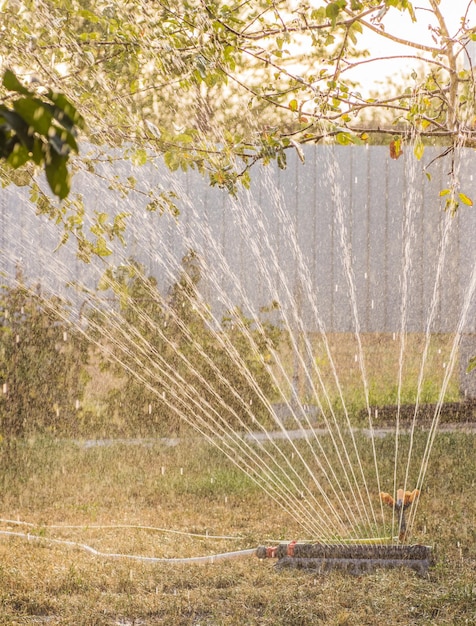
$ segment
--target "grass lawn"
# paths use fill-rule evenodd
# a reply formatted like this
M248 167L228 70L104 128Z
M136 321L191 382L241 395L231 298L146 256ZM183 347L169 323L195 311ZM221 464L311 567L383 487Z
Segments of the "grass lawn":
M260 561L254 556L205 564L154 563L99 557L77 547L49 542L50 537L85 544L104 552L164 557L201 556L248 548L281 540L306 539L294 521L238 470L207 445L186 439L175 447L119 445L89 448L68 442L39 439L19 443L14 452L4 450L1 464L0 529L43 537L39 539L0 535L0 624L125 625L153 624L208 625L311 625L476 624L476 509L474 498L476 479L476 435L461 433L444 433L437 435L414 532L414 541L434 545L438 561L426 579L408 570L382 570L356 578L336 571L324 576L293 570L275 570L273 560ZM379 454L392 449L391 441L379 440ZM12 523L13 519L32 523L33 527ZM210 535L227 535L234 539L214 539Z

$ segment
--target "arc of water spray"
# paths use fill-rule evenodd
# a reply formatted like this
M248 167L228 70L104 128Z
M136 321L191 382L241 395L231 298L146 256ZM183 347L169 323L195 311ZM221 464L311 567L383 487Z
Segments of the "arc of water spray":
M400 426L403 380L404 359L406 344L406 334L408 314L407 310L409 294L411 263L411 246L414 220L417 210L415 183L416 170L414 161L410 160L411 167L407 169L408 161L405 161L406 171L411 183L405 187L410 189L410 194L405 194L404 207L404 217L402 225L402 251L403 265L401 279L401 293L400 338L399 361L397 384L397 407L395 437L395 444L393 486L393 493L396 494L399 486L397 477L399 450ZM392 531L395 535L396 515L395 506L392 510ZM403 522L403 508L398 519L398 527ZM407 484L408 473L404 481L404 492ZM411 454L409 454L408 459L409 466ZM415 416L417 410L415 406Z
M437 256L436 272L426 325L425 334L425 343L423 348L417 384L417 391L410 431L406 465L404 474L403 491L407 491L414 444L416 426L423 384L425 367L428 357L431 340L431 330L437 311L437 307L440 300L440 291L449 243L451 231L456 219L450 211L446 211ZM410 249L410 227L414 217L414 210L406 216L403 233L404 249L404 264L402 298L401 351L400 349L397 415L397 423L395 443L394 488L396 494L397 486L397 469L399 445L398 445L401 403L401 393L403 377L403 354L405 343L404 338L406 329L409 273L411 256ZM452 367L446 369L444 380L444 393L441 389L428 437L425 452L421 460L420 471L417 481L417 489L421 490L423 481L426 471L422 467L427 466L434 437L431 432L437 428L432 424L437 424L449 379L448 371L453 370L454 362ZM418 500L413 506L407 524L407 536L411 531L411 526L414 521L418 506ZM461 165L461 159L455 159L453 175L455 185ZM414 190L408 202L409 207L416 206ZM413 166L410 170L410 174L413 180L416 170L413 161ZM394 509L392 523L393 527L395 523L395 511ZM453 355L455 348L456 335L452 350ZM411 184L410 189L415 190L415 184Z
M148 381L143 378L142 379L139 375L139 380L148 388L152 391L154 391L154 388L150 386L150 382L149 384ZM287 505L289 510L289 503L290 501L289 494L286 498ZM296 504L294 502L293 506L298 509L300 508L300 503ZM122 366L126 369L128 369L128 365L123 362L122 361ZM137 364L139 369L139 367L143 367L143 363L139 362ZM135 374L137 377L137 371L131 373ZM131 354L129 351L129 356L131 356ZM228 456L230 456L229 453ZM112 341L112 336L111 339ZM193 421L192 424L193 426ZM282 501L281 504L282 506Z
M249 224L252 223L256 225L258 222L260 226L260 228L265 229L265 227L264 223L261 223L258 215L253 214L253 219L252 220L248 220L244 219L245 223L245 224L249 229ZM260 254L255 249L254 253L258 260L262 259L261 258ZM247 240L252 242L256 242L256 236L252 238L251 236L246 238L248 239ZM287 323L287 327L292 337L292 330L289 323ZM212 272L212 269L209 265L207 268L207 277L210 272ZM224 296L222 291L220 291L220 293L221 299L226 300L226 296ZM269 272L264 272L265 278L269 279ZM242 205L240 205L240 209L237 210L238 213L241 213ZM214 289L218 289L218 284L214 284ZM252 199L248 199L248 201L247 206L248 206ZM227 267L226 266L227 276L228 274L229 268ZM222 264L224 260L220 259L220 264ZM317 400L319 401L319 399L316 391ZM261 237L260 238L261 243L263 243L263 241ZM238 214L237 216L237 221L240 216ZM207 251L208 249L208 242L207 244ZM282 428L281 424L278 425ZM242 291L240 291L240 294L242 294ZM332 430L330 430L330 431L332 435ZM335 440L333 440L334 442L335 444ZM199 225L198 228L200 227ZM301 323L302 325L302 320Z
M271 259L271 265L275 272L289 302L293 302L293 295L281 272L279 270L279 263L275 252L265 236L260 238L260 247L255 237L248 238L249 245L256 261L262 264L262 253L261 248L266 246L267 259ZM305 333L302 320L296 315L295 324L288 317L285 309L283 313L283 319L294 350L302 366L305 366L294 336L295 325L297 325L298 330L305 336ZM312 388L314 396L321 410L330 434L332 441L345 474L347 481L349 481L348 475L333 434L332 427L327 417L312 379L307 378ZM253 198L248 197L246 206L252 210L251 223L259 225L265 234L265 225L260 220ZM263 268L263 276L268 285L269 289L273 294L273 286L270 273ZM350 468L355 481L356 489L349 485L356 504L355 491L361 496L361 491L357 484L353 470L349 460ZM292 227L288 225L286 231L290 241L295 242L295 234ZM314 369L317 373L325 394L325 386L319 371L314 361ZM328 404L334 417L338 432L340 435L340 428L336 419L329 400ZM279 211L280 203L279 198L274 197L276 210ZM296 259L301 260L297 244L295 244ZM367 512L362 500L362 507L360 511L365 516ZM307 348L309 354L312 354L312 350L307 340L305 340ZM286 399L286 403L294 416L294 409ZM324 452L316 435L314 438L320 448L321 452ZM300 406L305 421L309 421L307 416ZM330 463L328 464L335 478L334 469ZM332 364L332 356L329 350L329 359ZM275 292L275 298L279 300L279 295ZM238 218L242 207L237 210ZM290 310L295 314L294 306ZM338 487L343 494L340 483ZM311 445L309 439L307 438L308 445ZM312 425L308 423L311 429ZM284 374L284 367L282 371Z
M180 319L175 318L175 322L180 325L184 335L197 352L207 360L208 365L212 370L220 381L227 386L230 392L234 395L236 399L241 401L245 410L251 418L253 417L250 407L243 400L235 390L233 386L222 374L210 358L197 343L187 327L183 325ZM246 365L236 351L233 345L223 337L217 334L217 339L232 358L241 371L247 373ZM303 490L304 488L313 499L314 497L301 477L291 465L289 459L275 443L266 430L258 423L258 425L279 454L285 461L290 469L301 483ZM244 430L251 436L254 436L248 425L234 412L235 419L239 420ZM176 351L177 356L187 363L188 367L192 370L193 366L184 356L180 351ZM219 401L222 401L221 397L217 394L214 388L210 386L209 390L214 393ZM259 387L254 388L261 396L263 403L266 399L259 388ZM315 501L322 514L328 516L326 512L319 503ZM255 383L254 379L248 375L248 381L251 384ZM207 310L207 316L202 318L204 322L207 321L209 314ZM206 380L202 379L202 384L208 385ZM295 446L294 442L291 442L294 449L299 452ZM276 459L270 454L271 459L276 463ZM234 431L232 436L239 436ZM196 302L190 300L190 305ZM327 501L328 505L332 506L331 502ZM198 313L202 310L199 306ZM163 334L162 338L167 339ZM214 323L218 324L217 319ZM151 293L151 297L155 295Z
M112 354L109 355L148 389L160 398L181 419L198 431L208 442L217 447L237 466L262 488L308 532L322 532L316 524L316 520L282 481L272 468L265 462L247 442L242 440L204 399L163 360L161 356L137 331L133 326L118 325L115 330L122 333L127 342L131 333L138 341L132 342L133 350L129 350L126 344L124 350L128 356L135 358L138 368L134 368ZM155 385L138 373L144 369L148 359L153 369L151 376L155 383L160 383L167 392L165 401L161 396ZM235 455L237 450L230 443L241 444L239 462ZM260 475L253 463L264 472L265 478ZM272 462L276 463L275 459L264 449ZM193 419L186 416L188 409L193 415ZM109 337L117 343L116 334ZM208 420L201 416L200 412L204 412ZM300 517L296 517L296 510L301 513ZM206 380L201 378L202 384L206 384ZM185 397L179 396L178 389ZM181 353L177 351L177 356L182 357ZM144 343L144 347L140 345L139 341ZM143 359L137 356L138 351ZM208 389L213 392L213 386ZM221 400L218 394L216 399ZM157 371L160 364L161 370ZM103 331L102 325L99 329ZM176 405L181 405L183 409Z
M360 334L360 323L357 304L355 280L351 260L351 253L343 211L344 203L342 199L341 187L337 183L336 176L336 172L338 165L336 160L328 166L330 174L331 185L335 198L336 215L339 227L339 236L341 244L342 258L344 264L346 281L347 282L352 314L354 319L354 335L357 343L358 351L358 361L361 373L367 412L374 465L376 476L378 494L381 490L380 483L380 476L377 458L373 423L370 406L368 382L363 349ZM372 498L370 494L367 482L363 476L364 484L369 504L373 517L376 526L377 522ZM380 507L382 522L384 521L383 503L380 500Z
M161 356L157 353L153 347L149 345L145 351L142 358L146 357L150 358L150 354L153 354L153 359L152 364L155 365L155 361L162 362ZM129 334L135 334L138 341L141 340L145 343L145 339L138 335L137 330L133 328L129 328L125 333L125 337L129 340ZM208 356L202 352L202 356L208 359L208 363L210 367L215 369L215 373L217 377L221 377L221 373L215 366L213 362L209 360ZM201 347L197 344L193 344L194 340L192 335L188 334L187 338L198 351L201 351ZM179 351L175 350L177 356L186 362L184 355ZM230 391L235 392L230 384L226 379L222 378L222 382L228 385L230 389ZM149 323L153 323L152 321L147 319L141 311L137 310L136 313L141 314L145 321L148 321ZM213 387L209 387L209 390L214 393L216 393ZM202 378L201 382L206 385L208 383ZM156 328L156 332L161 333L160 328ZM151 293L151 296L157 297L157 294ZM188 329L183 328L182 330L189 333ZM188 362L188 365L192 370L193 366ZM274 463L275 461L274 457L270 456ZM300 476L296 475L298 479L302 480ZM163 339L167 340L165 336L162 334ZM218 394L217 399L222 400ZM235 418L240 419L236 414L235 413ZM232 431L233 436L237 436L235 435L237 434ZM326 513L323 509L320 513ZM303 487L306 488L306 486L303 482ZM163 368L167 364L163 363ZM139 362L143 364L143 360ZM245 404L245 408L249 409ZM240 397L237 395L237 400ZM134 341L134 348L136 344ZM171 347L174 346L170 343ZM244 422L242 426L245 426ZM243 363L239 365L244 365ZM281 454L283 454L281 450ZM185 385L185 380L184 383ZM251 435L251 431L250 432Z
M476 295L476 261L473 266L470 282L464 298L463 304L449 359L446 369L437 404L429 432L424 452L416 485L420 490L424 482L432 449L435 439L445 395L450 380L456 363L458 350L463 332L471 305ZM409 517L408 524L409 529L413 524L417 513L419 502L418 498L412 509Z
M251 224L259 226L263 234L265 226L262 221L260 212L256 210L251 221L245 224L246 232L251 236L247 237L249 241L255 242L256 238L251 231ZM344 402L340 385L337 380L339 390L345 411L350 433L352 438L357 456L359 460L359 465L361 469L362 480L365 484L365 477L355 441L352 430L350 427L348 412L345 408L345 402ZM346 447L343 441L338 424L335 422L337 426L340 439L343 445L345 454L348 461L351 472L355 482L355 488L361 499L362 498L361 489L361 485L358 485L353 469L353 467L348 456ZM335 442L331 426L330 426L326 416L325 411L322 411L323 414L334 444L339 456L339 459L342 461L338 447ZM330 409L335 419L331 403L325 389L320 373L318 373L319 379L327 400ZM333 359L326 339L325 343L330 362L333 364ZM291 237L294 237L293 241L296 241L293 229L292 228L287 230L287 234L291 233ZM275 259L274 263L278 276L280 276L279 265ZM321 409L322 407L319 398L319 394L315 391L316 398ZM321 320L319 320L319 325L321 332L326 333L323 329ZM302 255L298 255L301 262L301 267L305 267L305 265L302 261ZM288 329L292 338L293 334L288 323ZM367 513L366 507L362 501L364 512ZM333 370L335 377L336 375L335 366L333 365ZM279 199L275 206L279 207L280 205ZM314 302L314 311L317 311L317 307ZM354 490L351 486L351 493L355 495ZM343 464L342 465L347 477L347 472ZM265 272L265 276L267 276L269 281L269 274ZM266 237L263 241L267 242ZM314 366L316 365L314 361Z
M425 343L423 348L417 385L417 391L412 421L410 431L410 436L403 486L405 492L408 486L417 419L419 409L424 377L424 369L427 361L431 339L431 329L436 315L438 303L440 299L440 288L446 257L446 253L449 242L449 236L454 220L450 214L446 212L443 234L439 248L437 268L433 290L426 327L425 336ZM394 482L395 494L397 489L396 474L398 446L396 443L395 462L395 471ZM400 363L403 364L403 353L400 356ZM400 410L400 399L401 397L399 392L399 401L398 410ZM396 441L398 441L398 429L396 435ZM412 508L416 510L417 504ZM401 373L399 383L401 384ZM410 526L407 525L410 531Z
M108 354L110 359L115 360L126 370L135 376L145 387L155 394L159 395L155 386L151 385L139 372L144 370L145 361L152 355L160 362L160 355L154 354L152 346L149 345L147 352L138 345L132 344L132 351L127 347L130 345L130 335L134 335L137 331L134 327L130 326L126 329L116 326L116 328L121 330L128 343L123 343L121 348L124 353L136 360L137 365L137 369L133 368L123 360L117 359L113 353ZM293 494L289 492L285 497L281 497L279 505L291 512L295 518L294 511L302 508L302 504L297 500L293 502ZM216 431L212 431L212 436L208 435L203 431L200 433L210 442L216 444ZM169 402L168 406L177 413L179 417L186 418L186 414L177 409L178 408ZM103 349L105 348L95 340L91 335L83 329L82 332L94 343L99 347ZM236 460L232 455L233 450L231 447L228 451L224 450L226 456L236 464ZM95 330L102 333L105 337L104 328L96 325ZM203 406L195 399L195 407L203 410ZM144 360L140 360L135 351L139 349ZM118 343L117 338L109 334L109 339ZM50 302L45 299L44 303L45 307L52 306ZM315 525L315 518L309 517L310 522ZM67 317L63 316L64 321L70 323L70 321ZM152 361L152 366L157 369L157 363ZM245 468L241 467L242 470L250 470L249 465ZM176 388L170 387L170 391L174 392ZM258 462L262 463L262 459L258 456ZM203 425L210 427L204 420ZM94 329L94 321L90 324ZM189 420L189 422L193 427L194 423ZM256 476L251 478L256 482ZM168 366L163 361L163 366ZM258 482L262 488L262 482ZM175 378L175 384L178 379ZM188 408L191 408L189 403Z
M169 269L169 262L168 260L165 264L166 269ZM260 391L258 387L257 391ZM229 347L228 345L228 349L229 351ZM237 365L241 365L243 364L239 364Z
M219 287L219 280L216 278L213 279L214 287L223 303L231 306L232 304L229 300L225 291ZM258 349L254 340L249 330L238 320L235 321L240 327L246 337L254 349L258 354ZM222 254L219 258L221 267L225 269L227 276L234 277ZM278 355L270 348L276 361L280 368L282 373L285 374L284 368ZM209 280L214 274L213 264L206 267L206 274ZM246 295L238 285L239 294L245 305L249 305ZM266 397L262 396L262 400L267 406L270 413L275 419L274 412ZM319 440L316 438L324 457L333 473L333 469L325 453ZM316 461L321 469L325 474L328 481L331 482L323 466L319 459L315 457ZM289 436L280 421L276 421L277 426L282 430L285 436ZM341 498L334 492L339 502L344 503L344 495L341 489ZM260 330L264 338L265 332L258 319L257 326ZM269 368L269 372L278 387L279 385L271 368ZM233 351L235 347L228 343L225 349ZM348 516L348 507L343 505L343 514ZM310 445L306 432L304 435ZM219 254L219 250L215 250L215 254ZM244 367L242 362L237 365ZM255 391L260 392L259 387ZM313 472L308 468L309 473ZM169 262L165 263L168 267ZM254 382L251 378L250 383ZM226 336L223 340L226 341ZM333 474L336 479L335 473ZM236 284L239 285L238 281Z

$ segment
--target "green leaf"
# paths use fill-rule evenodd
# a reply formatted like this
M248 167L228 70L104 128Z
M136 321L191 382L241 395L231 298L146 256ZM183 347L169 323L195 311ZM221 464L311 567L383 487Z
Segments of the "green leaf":
M292 99L289 103L289 108L294 112L298 110L298 102L296 99Z
M33 161L36 165L40 165L44 160L45 152L44 150L45 146L42 141L38 138L33 138L33 146L31 152L31 157Z
M73 125L74 125L81 129L85 129L85 123L84 119L77 110L76 108L63 94L51 91L47 91L47 96L56 107L54 114L54 117L64 126L71 130Z
M188 144L193 142L193 136L189 133L187 131L176 136L176 141L183 143Z
M180 162L176 152L172 151L168 151L164 153L164 161L167 167L172 171L176 171L180 166Z
M16 169L20 167L26 163L30 158L28 149L24 147L21 143L16 143L13 148L7 160L12 167Z
M98 256L103 257L108 256L112 254L112 250L107 246L107 243L105 238L101 236L97 238L96 243L94 247L94 251Z
M108 214L104 212L102 212L97 214L97 223L103 226L105 225L108 219Z
M10 70L6 70L4 74L3 81L3 85L7 90L12 91L26 95L31 95L31 92L23 86L14 73Z
M469 361L467 369L467 373L469 373L475 369L476 369L476 355L469 360Z
M417 20L413 6L410 2L404 2L404 8L406 8L410 15L412 22L416 22Z
M60 155L54 151L50 151L49 158L46 162L45 169L47 180L51 190L55 195L61 199L66 198L70 190L70 177L67 168L67 163L68 157Z
M323 21L326 13L325 14L325 9L324 7L320 7L312 10L311 15L311 19L318 21L319 23Z
M42 135L47 136L52 123L53 116L41 101L35 98L26 97L16 100L13 104L14 110L23 118L30 128Z
M132 155L131 159L132 163L136 166L142 166L146 164L147 162L147 153L145 149L140 148L135 151Z
M338 134L337 132L336 138L337 142L341 145L348 145L353 143L351 136L347 133L343 132L339 132Z
M87 9L83 9L79 11L78 10L78 15L82 17L92 23L97 23L100 21L99 17L90 11L86 10Z
M28 125L21 115L5 107L0 105L0 116L4 118L9 128L15 132L22 143L28 148L32 145L32 138L28 132Z
M336 21L339 14L342 8L346 6L345 0L339 0L331 3L326 6L326 17L330 19L333 27L336 25Z

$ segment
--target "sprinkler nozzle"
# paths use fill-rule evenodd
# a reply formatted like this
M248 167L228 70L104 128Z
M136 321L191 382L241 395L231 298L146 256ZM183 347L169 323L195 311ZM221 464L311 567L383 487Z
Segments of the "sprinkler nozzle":
M404 512L414 501L421 493L417 488L412 491L405 491L402 489L398 489L396 501L390 494L383 492L380 493L380 497L383 502L399 512L399 540L403 542L406 538L406 524Z

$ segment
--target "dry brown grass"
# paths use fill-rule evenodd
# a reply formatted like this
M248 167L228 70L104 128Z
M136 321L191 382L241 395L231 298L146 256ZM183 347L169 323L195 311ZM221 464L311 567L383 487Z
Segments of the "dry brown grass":
M437 438L416 529L416 540L437 545L438 561L427 580L409 571L379 571L356 579L335 571L325 577L292 570L276 571L271 560L260 562L254 557L197 565L179 565L97 557L77 548L47 542L52 537L89 544L99 550L164 557L199 556L253 547L271 540L302 538L294 523L248 480L206 445L188 442L175 448L124 446L85 449L65 442L32 441L18 447L15 459L2 467L1 517L30 521L37 526L30 531L45 538L40 540L0 536L0 624L122 625L131 624L211 625L319 625L476 624L476 511L474 503L476 436L446 433ZM234 535L236 540L206 539L152 530L91 528L113 524L153 526L182 532ZM3 522L1 528L24 533L29 529ZM52 525L84 525L76 529L52 529Z

